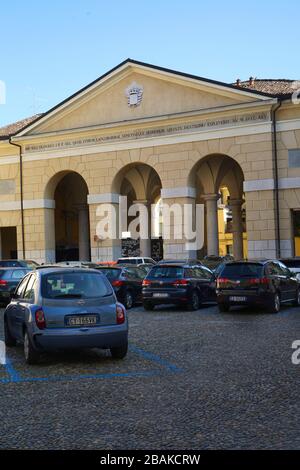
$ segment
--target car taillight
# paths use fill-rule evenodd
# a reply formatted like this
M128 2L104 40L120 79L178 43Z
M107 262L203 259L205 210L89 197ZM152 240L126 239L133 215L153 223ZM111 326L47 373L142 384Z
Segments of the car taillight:
M144 279L142 283L142 286L147 286L151 285L151 281L146 279Z
M224 287L229 281L229 279L227 278L218 278L217 281L217 288Z
M35 312L35 318L37 326L40 329L45 329L46 327L46 322L43 310L41 309L40 309Z
M117 324L121 324L125 322L125 311L123 307L119 305L117 305L116 308L116 314Z
M7 286L8 285L8 281L0 279L0 286Z
M112 286L117 287L124 285L124 281L120 280L115 280L111 282Z
M183 286L187 286L189 282L187 279L179 279L177 280L173 282L172 281L172 285L176 286L174 287Z

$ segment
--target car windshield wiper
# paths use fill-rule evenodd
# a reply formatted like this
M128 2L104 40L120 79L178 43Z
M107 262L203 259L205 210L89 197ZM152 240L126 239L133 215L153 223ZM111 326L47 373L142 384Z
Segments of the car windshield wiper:
M53 297L54 298L82 298L82 294L74 294L70 293L67 293L63 294L59 294Z

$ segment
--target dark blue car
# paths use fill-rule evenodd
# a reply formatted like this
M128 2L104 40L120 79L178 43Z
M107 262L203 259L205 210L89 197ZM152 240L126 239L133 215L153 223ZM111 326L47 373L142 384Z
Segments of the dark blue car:
M143 305L146 310L153 310L156 305L165 304L175 304L185 306L190 310L197 310L202 303L212 302L216 302L216 287L215 276L209 269L204 266L186 262L178 262L174 261L169 263L158 264L154 266L143 281L143 287L142 291Z

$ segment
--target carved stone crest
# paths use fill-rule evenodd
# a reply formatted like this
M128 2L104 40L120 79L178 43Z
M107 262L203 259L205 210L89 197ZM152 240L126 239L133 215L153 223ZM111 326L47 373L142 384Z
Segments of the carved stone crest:
M131 107L135 107L139 106L142 100L143 94L143 87L139 85L135 82L133 82L130 86L126 88L125 93L126 96L128 101L128 106Z

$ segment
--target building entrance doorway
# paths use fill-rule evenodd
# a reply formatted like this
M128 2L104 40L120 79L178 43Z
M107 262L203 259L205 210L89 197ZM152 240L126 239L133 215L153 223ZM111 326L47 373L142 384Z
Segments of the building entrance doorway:
M17 259L18 255L17 254L17 232L16 227L1 227L0 230L0 259Z

